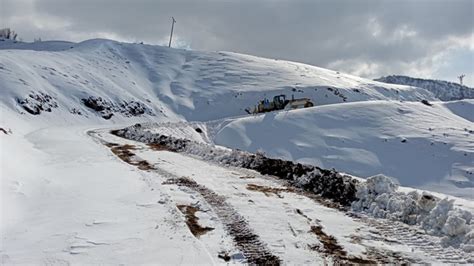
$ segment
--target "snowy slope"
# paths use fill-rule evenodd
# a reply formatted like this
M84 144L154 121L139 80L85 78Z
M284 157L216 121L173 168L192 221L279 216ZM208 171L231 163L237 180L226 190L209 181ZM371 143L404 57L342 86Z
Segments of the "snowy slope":
M474 125L472 120L473 100L465 100L451 103L434 102L429 106L419 103L384 101L363 102L340 105L330 105L287 112L271 113L263 115L214 122L215 143L229 147L255 152L260 150L271 156L303 162L327 168L332 168L359 176L366 177L380 173L397 178L402 185L433 190L473 199L474 191ZM454 110L459 114L464 114L464 118L450 111Z
M444 101L448 101L466 99L470 99L474 98L474 89L460 84L446 81L426 79L414 78L406 76L394 75L383 77L374 80L391 84L396 84L405 85L423 88L431 92L438 98Z
M456 246L444 248L439 237L419 232L419 228L392 221L367 217L355 217L304 194L299 194L272 177L241 168L224 166L191 156L152 149L145 144L119 138L110 134L110 130L141 122L159 122L160 126L149 131L178 136L203 144L215 142L248 150L261 149L271 155L310 162L364 176L367 171L406 174L411 166L425 184L407 184L463 196L472 190L472 178L461 171L473 171L472 101L437 103L430 107L418 102L423 99L435 101L433 93L419 88L381 83L307 65L225 52L205 52L170 49L166 47L122 43L106 40L91 40L80 43L58 42L24 43L0 42L0 206L1 264L198 264L205 265L226 263L224 254L231 256L231 263L244 264L243 249L224 228L242 216L245 234L258 238L256 258L269 253L286 263L324 263L355 262L361 258L369 263L430 262L472 263L469 252ZM281 93L312 98L318 107L302 110L239 118L228 117L245 115L244 109L255 104L259 99ZM164 183L185 176L219 196L226 203L217 205L191 188ZM149 168L141 168L117 156L110 143L117 145L134 145L135 160L148 163ZM180 208L184 205L198 209L195 214L199 225L214 228L201 236L194 236L188 223L191 216ZM403 157L420 159L423 166L428 166L429 176ZM397 171L388 159L411 164ZM473 210L472 200L458 201L456 205ZM474 239L465 238L466 246L474 245ZM219 214L220 207L235 212ZM422 236L415 240L409 237L415 233ZM277 192L257 191L255 187ZM442 185L432 186L433 180ZM453 172L442 176L444 170Z
M139 115L161 117L172 119L179 117L189 120L199 120L203 121L245 114L245 108L254 106L261 99L283 93L297 97L310 97L317 105L368 100L397 100L418 101L422 99L432 100L434 96L425 90L408 86L390 85L304 64L262 58L226 52L207 52L172 49L166 47L123 43L106 40L91 40L76 44L61 42L52 42L27 44L0 42L0 83L2 87L2 99L0 103L25 114L24 106L44 113L50 111L58 117L70 113L69 117L75 116L90 117L98 114L84 105L82 100L90 97L99 98L101 103L107 110L99 110L99 116L108 118L109 112L113 113L112 120L121 121L124 116L135 116L129 106L139 105L145 112Z
M159 262L165 262L173 265L184 264L214 264L217 258L209 254L199 241L190 234L180 215L172 202L165 202L166 193L151 188L143 179L153 177L145 172L137 172L113 157L106 148L86 135L87 127L72 127L50 127L31 132L24 138L18 137L18 133L14 131L12 135L0 135L1 184L0 227L1 236L0 253L2 265L57 265L80 264L153 264Z

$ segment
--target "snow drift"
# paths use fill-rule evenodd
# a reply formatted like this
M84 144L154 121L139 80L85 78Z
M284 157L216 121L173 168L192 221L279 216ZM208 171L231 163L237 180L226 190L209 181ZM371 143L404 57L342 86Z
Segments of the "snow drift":
M262 151L271 157L279 158L317 165L324 168L332 168L361 177L367 177L381 173L398 179L402 185L442 192L473 199L474 191L474 130L473 123L467 119L472 115L473 99L447 103L431 102L429 106L422 103L385 101L362 102L322 106L288 112L270 113L262 115L217 121L209 124L216 144L251 152Z

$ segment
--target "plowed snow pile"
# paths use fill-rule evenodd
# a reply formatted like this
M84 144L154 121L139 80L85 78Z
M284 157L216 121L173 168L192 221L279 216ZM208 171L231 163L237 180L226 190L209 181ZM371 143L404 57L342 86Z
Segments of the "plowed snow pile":
M388 177L381 175L377 175L367 179L366 182L359 183L357 190L356 197L359 199L351 204L354 211L362 211L368 213L377 218L386 218L399 221L413 225L419 225L430 234L439 236L443 236L442 241L442 245L461 247L464 251L469 252L474 251L474 225L472 221L473 216L471 212L458 208L454 208L454 200L445 198L440 199L426 192L419 193L414 191L408 193L398 192L398 184Z

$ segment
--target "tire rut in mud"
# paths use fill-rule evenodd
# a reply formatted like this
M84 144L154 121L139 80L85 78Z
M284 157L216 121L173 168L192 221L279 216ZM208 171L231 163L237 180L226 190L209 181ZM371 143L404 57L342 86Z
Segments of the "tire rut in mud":
M280 265L281 261L278 257L272 254L272 253L253 231L249 226L245 218L235 211L233 207L225 201L225 197L219 195L204 186L197 183L191 179L182 177L184 178L177 178L169 179L163 184L173 184L189 188L202 196L205 201L211 206L214 212L222 222L226 231L232 238L234 243L243 254L249 264L266 265Z

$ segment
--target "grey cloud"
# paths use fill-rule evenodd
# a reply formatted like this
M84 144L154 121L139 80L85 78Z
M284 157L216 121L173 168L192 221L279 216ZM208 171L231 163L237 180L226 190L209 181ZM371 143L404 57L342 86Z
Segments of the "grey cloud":
M70 34L93 32L107 32L116 34L130 40L142 40L149 43L155 43L165 40L169 36L170 16L177 17L176 34L181 40L191 44L192 49L207 50L223 50L247 53L261 56L299 61L323 67L331 65L338 61L355 62L367 64L383 65L382 72L373 75L391 74L385 71L401 72L401 66L414 65L450 47L443 46L443 42L452 37L465 38L473 33L474 2L470 0L455 0L381 1L371 0L351 1L347 0L333 1L285 1L281 0L253 1L239 0L215 1L161 1L143 0L139 1L111 0L35 0L34 9L38 16L44 15L66 20L71 24L63 30ZM44 28L45 35L61 36L61 34L49 32ZM378 33L374 35L374 29L378 29ZM345 70L351 70L340 65Z

